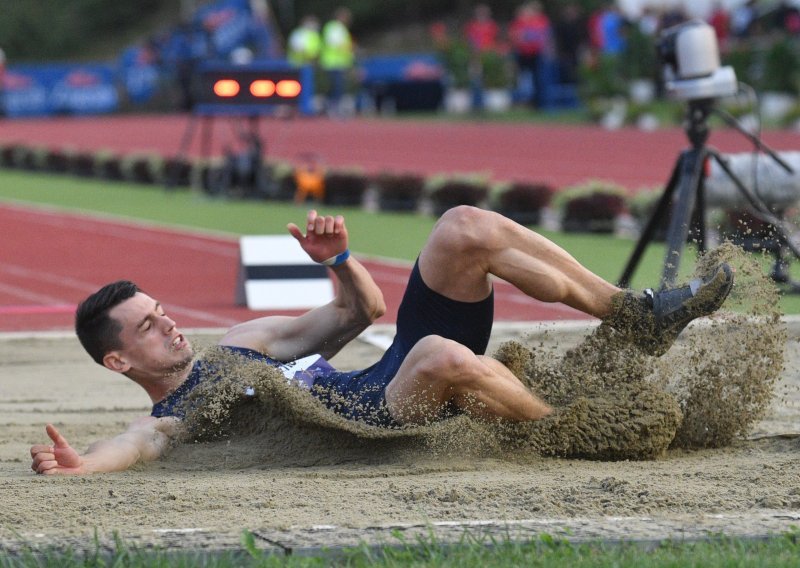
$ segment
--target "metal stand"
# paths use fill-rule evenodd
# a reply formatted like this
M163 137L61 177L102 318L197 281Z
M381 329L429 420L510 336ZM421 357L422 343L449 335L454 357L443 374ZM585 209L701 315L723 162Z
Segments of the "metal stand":
M643 254L653 238L657 229L669 218L666 240L667 248L661 282L662 289L674 285L678 272L682 254L690 231L701 253L706 251L707 243L705 220L706 212L704 186L708 158L712 157L732 181L754 211L757 216L773 225L783 250L778 255L783 270L773 269L773 279L781 278L790 283L785 267L785 248L789 249L796 257L800 258L800 249L793 243L783 220L776 217L762 200L750 191L731 169L726 159L715 150L705 146L710 132L706 120L715 111L713 98L689 101L686 132L692 146L682 152L673 170L669 181L638 241L619 280L620 287L628 287ZM792 168L757 138L742 128L734 118L724 113L717 112L722 118L746 136L761 150L768 154L788 172L792 174ZM800 285L791 284L793 289L800 290Z
M221 168L213 171L209 170L209 192L215 194L228 194L232 187L237 186L248 196L260 195L267 192L262 165L265 149L260 124L261 114L251 114L246 117L248 128L244 128L237 122L230 122L236 138L247 141L248 145L246 154L238 154L231 151L226 154L224 163ZM207 160L211 155L211 151L215 114L203 114L193 113L183 134L176 159L177 164L187 160L188 152L196 136L199 122L200 124L200 157ZM177 185L177 171L172 171L166 177L166 189L171 190ZM226 117L232 121L236 119L238 115L231 115Z

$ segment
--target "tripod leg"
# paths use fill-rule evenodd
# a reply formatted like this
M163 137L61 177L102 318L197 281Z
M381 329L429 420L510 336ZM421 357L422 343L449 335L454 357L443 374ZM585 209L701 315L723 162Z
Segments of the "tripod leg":
M693 238L696 242L700 253L705 253L707 249L706 217L705 194L704 182L706 173L707 160L704 156L702 167L703 169L700 176L697 187L697 195L691 226L691 233Z
M202 158L209 158L211 154L212 128L213 128L213 116L203 116L201 143L201 154Z
M706 154L704 148L692 148L685 153L681 162L681 169L677 197L673 205L671 218L667 236L667 251L665 259L661 285L665 288L675 283L683 250L687 239L691 217L695 207L698 189L702 176Z
M197 122L197 115L192 115L183 134L176 159L176 162L180 162L186 158L190 146L193 140ZM177 185L177 166L172 171L168 171L165 180L165 187L168 191Z
M681 165L685 156L681 154L672 172L670 179L651 216L641 234L635 248L628 261L618 282L619 286L625 288L629 287L631 279L635 271L646 248L652 240L655 233L662 222L667 211L678 180L681 169Z

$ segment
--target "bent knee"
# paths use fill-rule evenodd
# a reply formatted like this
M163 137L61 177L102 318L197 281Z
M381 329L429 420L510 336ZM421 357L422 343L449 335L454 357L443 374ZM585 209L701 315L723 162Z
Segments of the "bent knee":
M425 383L443 388L451 388L462 384L475 374L475 367L481 363L476 355L468 348L454 341L437 336L429 336L422 339L418 344L425 351L416 369L417 379Z
M489 248L492 241L491 237L493 226L491 219L493 213L471 206L462 205L450 209L444 213L437 223L431 242L441 250L455 255L468 254L472 255Z

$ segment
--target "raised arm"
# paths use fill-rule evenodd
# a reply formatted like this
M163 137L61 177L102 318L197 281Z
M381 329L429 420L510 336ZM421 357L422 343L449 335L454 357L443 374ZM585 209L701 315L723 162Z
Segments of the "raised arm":
M67 441L51 423L46 426L46 431L52 442L52 445L35 445L31 447L32 468L36 473L50 475L58 474L67 475L81 475L93 473L121 471L127 469L140 461L152 461L161 456L168 446L170 438L174 436L177 430L177 420L169 418L144 417L133 422L125 432L111 439L99 441L92 444L82 456L71 447Z
M279 360L290 360L317 352L327 358L331 357L385 312L385 305L382 293L365 268L352 256L331 268L338 280L337 292L332 302L297 317L272 316L249 321L234 327L219 342L224 345L246 347L266 353ZM314 210L308 212L305 235L295 224L289 224L288 229L312 260L320 262L337 257L348 249L348 235L343 216L318 216Z

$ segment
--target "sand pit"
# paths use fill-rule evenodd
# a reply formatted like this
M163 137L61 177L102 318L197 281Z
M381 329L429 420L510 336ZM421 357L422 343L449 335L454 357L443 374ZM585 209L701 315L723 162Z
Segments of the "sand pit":
M6 336L0 342L2 432L0 436L0 537L8 547L13 541L72 543L89 541L96 527L103 539L116 532L137 542L177 546L221 548L237 544L242 529L254 529L262 546L296 547L354 543L361 539L390 539L387 527L425 531L431 526L444 537L460 534L462 523L471 521L472 531L494 529L524 536L537 531L556 533L567 531L575 538L655 538L723 531L734 534L763 534L787 529L800 521L800 351L800 324L789 322L785 364L772 406L746 437L719 449L669 449L662 457L640 461L582 460L544 457L523 448L516 453L446 452L446 448L416 445L405 434L394 440L347 441L348 434L313 440L315 429L303 430L306 437L286 442L293 434L274 432L284 442L264 444L265 433L177 448L165 459L127 472L79 478L35 476L29 469L28 446L45 441L44 422L53 421L76 447L84 448L92 441L121 431L130 420L148 411L148 399L135 385L93 364L71 336ZM516 325L497 326L490 350L511 339L542 353L558 343L560 349L579 343L591 330L583 325L555 327ZM380 354L376 347L358 340L334 359L340 368L356 367ZM685 357L693 334L707 333L710 325L692 327L674 351L673 365ZM212 345L217 333L191 333L197 345Z

